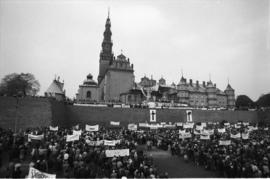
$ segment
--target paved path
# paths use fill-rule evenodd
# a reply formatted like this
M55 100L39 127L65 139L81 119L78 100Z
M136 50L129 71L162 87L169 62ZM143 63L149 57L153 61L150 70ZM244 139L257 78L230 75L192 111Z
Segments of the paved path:
M168 172L170 179L171 177L176 178L217 178L218 176L216 172L210 171L205 170L202 166L197 166L192 162L190 162L186 163L183 159L182 157L173 156L167 151L160 150L154 148L154 149L148 152L147 151L147 155L151 154L154 160L155 165L157 166L160 172Z

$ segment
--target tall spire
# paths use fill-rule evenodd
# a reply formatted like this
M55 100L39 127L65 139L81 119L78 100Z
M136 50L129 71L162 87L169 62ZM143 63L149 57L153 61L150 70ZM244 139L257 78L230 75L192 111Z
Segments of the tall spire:
M108 7L108 17L106 18L110 18L110 7Z
M183 78L183 69L181 67L181 74Z

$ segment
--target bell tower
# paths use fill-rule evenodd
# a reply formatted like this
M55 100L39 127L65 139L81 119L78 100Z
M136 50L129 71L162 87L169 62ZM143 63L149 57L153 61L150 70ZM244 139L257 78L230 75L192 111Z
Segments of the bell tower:
M108 11L108 15L105 26L105 30L103 34L104 38L103 39L102 45L102 49L100 53L99 65L99 69L98 84L100 84L100 83L104 77L107 69L113 60L113 56L114 56L112 52L112 48L113 44L111 38L112 34L111 29L111 24L109 10Z

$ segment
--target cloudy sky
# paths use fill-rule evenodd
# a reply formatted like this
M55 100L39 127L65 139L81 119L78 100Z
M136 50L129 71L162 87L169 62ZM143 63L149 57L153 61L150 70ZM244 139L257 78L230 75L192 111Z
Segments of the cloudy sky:
M42 95L57 74L65 81L66 96L74 97L80 85L88 73L92 73L97 80L99 61L99 55L109 6L112 25L113 52L116 56L122 51L134 65L136 83L145 75L158 80L162 75L170 85L173 82L177 84L181 77L181 69L183 69L184 77L202 82L211 79L221 90L225 89L229 79L231 85L236 91L236 95L245 94L256 100L261 94L270 93L270 1L265 0L156 0L11 0L0 0L0 76L1 80L6 74L17 72L29 72L34 74L41 84L41 90L39 94Z

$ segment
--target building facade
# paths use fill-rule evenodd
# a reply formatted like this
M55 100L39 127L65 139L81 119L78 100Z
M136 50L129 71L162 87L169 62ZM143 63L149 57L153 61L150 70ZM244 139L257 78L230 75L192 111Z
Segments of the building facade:
M93 78L92 74L88 74L86 80L84 80L83 84L79 86L79 89L77 95L76 93L76 98L78 102L83 103L94 103L99 101L99 93L97 81L96 83L93 79Z
M56 78L58 79L55 78L48 88L45 92L45 94L44 92L45 97L53 98L59 101L64 101L66 97L65 94L64 85L64 81L62 82L60 81L60 77Z
M111 38L112 34L111 29L111 23L109 15L105 25L105 30L103 34L103 39L101 47L102 47L99 58L99 67L98 84L91 83L91 85L85 84L85 81L81 86L80 84L78 92L76 95L77 102L82 103L90 103L94 101L101 102L120 102L120 94L128 91L133 88L134 82L134 73L133 64L131 64L129 59L122 53L115 58L112 48L113 47L113 43ZM89 90L91 93L91 98L86 97ZM91 78L92 81L92 75Z

